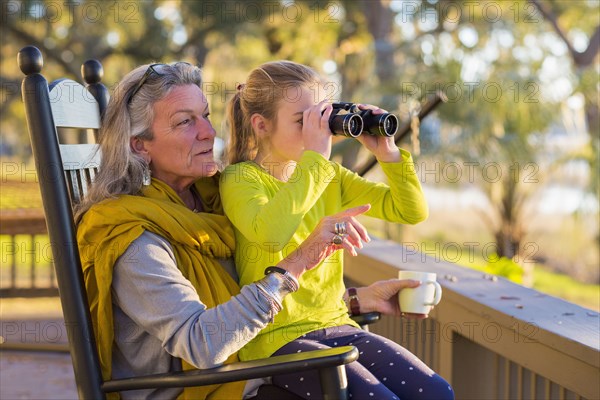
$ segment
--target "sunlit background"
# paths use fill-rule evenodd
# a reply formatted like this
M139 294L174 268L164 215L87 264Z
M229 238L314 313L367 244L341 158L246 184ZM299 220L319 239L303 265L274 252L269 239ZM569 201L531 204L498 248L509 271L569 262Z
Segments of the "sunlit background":
M323 89L331 99L376 104L398 114L402 125L412 123L412 130L399 143L413 154L431 209L429 220L412 228L365 220L373 236L396 241L430 256L499 275L596 310L600 309L598 144L599 140L599 0L538 1L383 1L156 1L82 1L70 3L51 1L3 1L1 31L1 113L2 211L41 208L20 96L21 73L16 66L16 53L25 45L35 45L44 53L44 73L50 80L66 76L80 81L80 63L92 57L104 63L104 83L110 90L123 75L142 62L185 60L203 67L204 89L210 101L212 120L224 144L229 136L223 119L226 102L251 69L268 60L287 59L311 65L331 83ZM354 140L335 138L334 159L358 171L368 158ZM447 99L419 123L414 116L438 92ZM14 257L28 265L27 251L7 256L3 249L2 264L3 278ZM376 166L366 174L372 179L385 179Z

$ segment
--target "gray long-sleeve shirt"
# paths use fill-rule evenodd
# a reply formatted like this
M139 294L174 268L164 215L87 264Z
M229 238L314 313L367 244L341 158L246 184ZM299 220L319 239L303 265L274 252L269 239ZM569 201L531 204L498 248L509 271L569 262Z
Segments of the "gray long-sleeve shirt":
M225 303L209 309L201 302L195 289L177 268L172 246L163 238L148 231L135 240L118 260L114 268L112 287L115 335L112 369L113 378L122 378L138 375L181 371L181 358L200 369L218 366L252 339L266 326L278 308L273 302L280 304L287 291L281 280L271 274L261 280L273 295L270 300L256 283L243 287L240 293ZM127 399L151 398L174 399L183 389L176 388L122 392L122 398ZM222 264L235 279L235 268L230 260L223 260ZM247 385L247 392L256 385Z

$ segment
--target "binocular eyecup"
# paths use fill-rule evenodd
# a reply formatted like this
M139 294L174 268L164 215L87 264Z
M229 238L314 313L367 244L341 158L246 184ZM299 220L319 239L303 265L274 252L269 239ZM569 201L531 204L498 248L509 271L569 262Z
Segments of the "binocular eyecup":
M331 132L335 135L341 135L349 137L357 137L364 133L372 135L385 136L389 137L394 136L398 129L398 118L394 115L389 113L377 114L373 114L372 110L360 110L354 103L332 103L333 110L329 120L329 125Z

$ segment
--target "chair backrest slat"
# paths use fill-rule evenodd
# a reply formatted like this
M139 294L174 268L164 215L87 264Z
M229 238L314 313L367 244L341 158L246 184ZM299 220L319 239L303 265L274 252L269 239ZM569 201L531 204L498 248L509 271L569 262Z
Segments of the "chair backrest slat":
M66 178L72 205L74 206L80 202L87 192L97 173L100 163L101 155L97 144L78 144L76 145L59 145L62 159L62 163Z
M70 79L61 79L53 82L49 85L50 99L54 121L56 127L62 127L88 129L100 129L100 121L99 104L83 85Z

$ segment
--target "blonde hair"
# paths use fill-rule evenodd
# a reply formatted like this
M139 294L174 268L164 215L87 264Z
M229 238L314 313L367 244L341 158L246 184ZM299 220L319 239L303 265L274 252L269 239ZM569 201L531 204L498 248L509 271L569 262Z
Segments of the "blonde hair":
M263 64L250 73L245 84L240 85L234 96L229 102L227 108L227 121L229 129L228 160L230 164L254 159L259 148L259 141L252 128L250 119L252 115L259 114L271 121L276 122L276 115L280 101L285 98L287 90L307 85L321 83L321 78L314 70L304 65L289 61L276 61Z
M143 140L150 140L154 137L151 128L154 117L153 105L169 94L174 87L192 84L201 87L201 76L200 69L185 62L178 62L170 64L161 64L154 67L161 72L149 72L149 65L140 66L125 76L118 84L106 108L99 133L99 147L101 154L101 163L93 184L81 203L75 209L76 222L95 203L124 194L135 195L140 193L145 175L149 174L149 167L146 161L131 149L130 138L137 137ZM140 81L145 76L145 80L140 87Z

